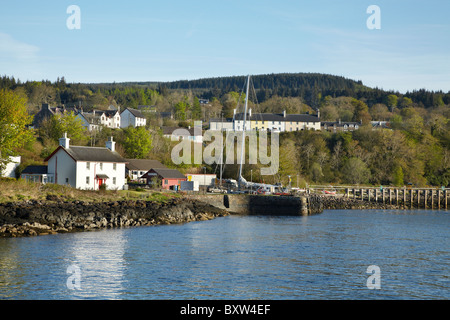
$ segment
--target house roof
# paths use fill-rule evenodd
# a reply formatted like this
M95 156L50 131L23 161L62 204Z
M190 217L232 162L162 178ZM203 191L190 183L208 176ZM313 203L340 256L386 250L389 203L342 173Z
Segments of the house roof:
M179 129L183 129L188 131L189 132L189 136L201 136L202 134L202 129L200 128L197 130L196 131L194 127L189 128L179 127L162 127L163 135L172 135L175 130ZM180 134L176 134L176 136L188 136L182 132Z
M145 117L140 110L130 108L126 108L121 114L125 112L127 110L136 117L141 118L145 118Z
M342 127L346 125L351 125L355 126L358 125L358 126L362 124L359 122L350 122L332 121L323 121L322 123L321 121L321 126L331 126Z
M44 165L29 165L31 166L27 166L22 172L22 174L47 174L48 170L48 166Z
M126 166L127 169L132 170L137 170L144 171L142 170L148 171L154 168L167 168L166 166L161 163L157 160L145 159L125 159L128 163Z
M164 179L186 179L186 175L185 177L182 173L175 169L161 168L154 168L150 170L143 176L147 176L149 172L153 171Z
M57 152L61 149L63 150L76 161L81 161L104 162L127 163L127 161L116 152L111 152L108 148L102 147L93 147L71 146L67 148L60 146L49 156L44 160L47 161Z
M321 122L317 115L303 114L286 114L286 117L282 114L262 113L258 113L256 114L251 114L251 116L247 115L246 120L251 121L280 121L284 122L288 121L303 122ZM244 113L237 113L234 119L239 121L244 119Z

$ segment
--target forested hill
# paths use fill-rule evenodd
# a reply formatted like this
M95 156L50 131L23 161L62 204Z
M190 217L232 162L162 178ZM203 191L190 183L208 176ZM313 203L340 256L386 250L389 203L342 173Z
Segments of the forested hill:
M23 82L7 76L0 77L0 89L5 88L15 90L22 87L27 95L31 104L39 105L44 102L52 104L64 104L68 106L74 104L93 107L110 104L113 100L123 107L135 107L140 104L155 104L158 95L164 97L174 92L178 92L193 95L199 98L208 99L216 98L220 100L230 92L241 92L245 87L246 75L236 76L207 78L194 80L183 80L168 82L159 82L87 83L67 83L63 77L54 82L48 80ZM387 104L388 95L396 95L398 99L408 98L415 106L427 108L450 104L450 92L436 92L423 89L403 94L365 86L361 81L349 79L341 76L315 73L280 73L278 74L252 75L252 90L254 86L256 95L251 92L250 98L253 102L262 103L274 97L288 97L299 98L310 107L317 109L326 98L351 97L362 101L370 107L376 104L382 103Z
M420 90L407 93L403 95L398 92L391 91L387 91L377 88L371 88L366 86L359 80L354 80L339 76L327 74L311 73L280 73L278 74L252 75L252 84L255 89L258 102L263 102L274 96L287 97L302 97L305 103L313 107L317 107L322 99L327 96L336 97L346 96L364 100L369 106L378 103L384 103L390 94L394 94L399 97L404 96L410 98L416 103L424 107L430 107L443 103L450 104L450 90L448 93ZM158 83L160 90L191 90L203 98L210 99L213 97L220 97L224 94L232 91L240 92L243 88L247 76L238 76L207 78L194 80L182 80L170 82L164 82Z

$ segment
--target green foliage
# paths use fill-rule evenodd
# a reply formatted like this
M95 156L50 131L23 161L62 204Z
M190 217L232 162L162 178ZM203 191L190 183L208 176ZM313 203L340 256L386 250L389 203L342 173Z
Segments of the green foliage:
M370 171L367 167L365 163L359 158L354 157L347 160L342 170L344 177L345 182L352 184L368 184L370 176Z
M194 101L192 109L192 113L191 118L194 120L200 120L202 116L202 111L198 97L194 97Z
M401 166L397 166L395 170L394 169L393 178L393 183L394 185L399 187L404 185L404 179L403 170Z
M175 118L178 120L182 120L183 121L187 119L187 111L188 111L190 106L188 102L187 103L187 98L186 96L184 100L177 103L174 107L175 114Z
M15 150L25 145L29 141L33 139L33 132L26 126L32 123L32 117L28 115L26 107L27 102L26 98L19 94L7 89L1 89L0 92L0 171L9 161L9 156L15 155Z
M71 143L76 144L82 145L86 143L89 139L87 133L87 129L83 125L82 120L76 117L76 116L73 112L69 112L62 115L60 114L55 115L42 121L38 131L40 137L45 140L50 140L57 143L62 136L66 133L69 138L71 139Z
M126 154L129 158L138 159L145 159L150 152L152 148L152 136L149 131L144 128L145 127L139 126L141 127L129 127L124 130L124 137L123 146L125 150Z

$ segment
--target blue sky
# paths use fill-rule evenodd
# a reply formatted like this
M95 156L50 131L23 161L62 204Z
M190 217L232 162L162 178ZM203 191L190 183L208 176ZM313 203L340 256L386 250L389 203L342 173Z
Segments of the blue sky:
M211 0L98 1L71 0L35 1L8 1L0 5L0 74L16 77L23 81L47 79L53 81L62 76L69 82L167 81L238 75L289 72L314 72L332 74L363 81L368 86L403 92L421 89L450 91L450 2L439 0L420 1L412 0L367 1L363 0L341 1L330 0L258 1ZM381 30L369 30L365 23L370 16L366 11L371 4L381 8ZM70 5L78 5L81 11L81 29L69 30L65 24L70 15L66 11Z

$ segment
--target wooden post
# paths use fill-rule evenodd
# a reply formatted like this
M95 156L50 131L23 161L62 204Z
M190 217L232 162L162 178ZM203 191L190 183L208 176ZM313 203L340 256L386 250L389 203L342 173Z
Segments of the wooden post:
M398 191L399 191L397 187L395 191L396 195L396 204L398 207Z
M384 205L385 202L385 191L383 188L382 193L382 199Z
M392 203L392 198L391 191L392 191L389 187L389 202L390 206Z
M431 193L431 209L434 209L434 191L432 188Z
M445 201L444 202L445 209L447 210L447 188L444 192Z
M375 189L375 202L378 202L378 189Z
M438 190L438 209L440 209L440 204L441 194L441 190Z
M360 189L361 195L360 194L361 197L362 202L364 199L364 189Z
M417 205L419 209L420 207L420 191L421 190L417 189Z
M356 199L356 190L357 189L353 188L353 198Z
M427 206L427 196L428 190L424 190L424 207L426 210Z
M350 194L349 196L350 189L348 188L347 187L346 192L347 198L349 198Z
M371 190L369 187L368 192L368 200L370 203L371 197Z
M405 208L406 206L406 190L407 192L406 188L403 188L403 204Z

